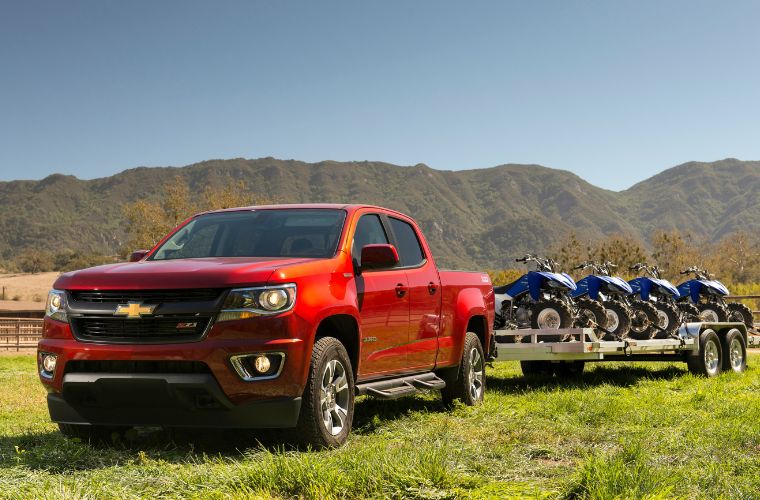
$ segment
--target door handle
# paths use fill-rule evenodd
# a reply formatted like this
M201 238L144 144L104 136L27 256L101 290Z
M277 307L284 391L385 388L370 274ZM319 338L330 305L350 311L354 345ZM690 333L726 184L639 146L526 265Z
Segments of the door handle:
M397 297L401 298L405 296L407 292L407 286L401 283L400 283L396 285L395 289Z
M428 290L431 295L435 294L437 290L437 286L434 282L430 281L428 285Z

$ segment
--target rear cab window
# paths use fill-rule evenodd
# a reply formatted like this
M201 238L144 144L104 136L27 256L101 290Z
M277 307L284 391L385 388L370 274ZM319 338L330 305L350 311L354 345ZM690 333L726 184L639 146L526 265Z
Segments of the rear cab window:
M395 237L400 260L399 267L416 267L422 265L426 259L419 239L413 226L405 221L392 217L388 217L391 229Z

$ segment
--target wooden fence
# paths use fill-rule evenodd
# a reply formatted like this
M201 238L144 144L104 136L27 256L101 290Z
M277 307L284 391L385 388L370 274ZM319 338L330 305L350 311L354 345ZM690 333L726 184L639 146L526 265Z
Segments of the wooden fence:
M0 351L18 351L36 348L37 343L42 334L42 319L36 318L0 318ZM730 296L726 299L733 300L737 300L741 299L750 300L756 300L760 301L760 295L744 295L740 296ZM753 313L755 318L755 331L760 333L760 311L754 309Z
M42 334L43 320L38 318L0 318L0 350L10 351L13 350L17 351L35 348Z

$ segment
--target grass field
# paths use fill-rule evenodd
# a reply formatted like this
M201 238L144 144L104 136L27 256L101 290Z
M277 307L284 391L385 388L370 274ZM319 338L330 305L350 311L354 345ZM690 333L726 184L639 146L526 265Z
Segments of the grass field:
M0 498L262 497L413 497L436 498L462 497L599 498L760 498L760 354L753 354L745 375L726 374L711 380L690 376L682 364L608 364L591 366L581 382L559 383L551 379L522 379L517 363L499 363L490 371L485 405L475 408L460 407L445 412L437 396L407 398L393 402L358 401L355 430L347 446L335 451L313 452L284 450L271 435L219 432L173 434L142 430L105 446L66 441L48 421L42 388L35 377L34 356L0 356Z

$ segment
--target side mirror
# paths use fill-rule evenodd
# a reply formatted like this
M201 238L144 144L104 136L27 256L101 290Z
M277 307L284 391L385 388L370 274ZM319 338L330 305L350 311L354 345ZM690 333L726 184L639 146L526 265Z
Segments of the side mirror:
M399 257L396 249L393 245L387 244L370 244L362 247L361 254L361 269L385 269L393 267L399 262Z
M136 250L130 254L128 261L131 262L136 262L141 260L151 251L149 250Z

